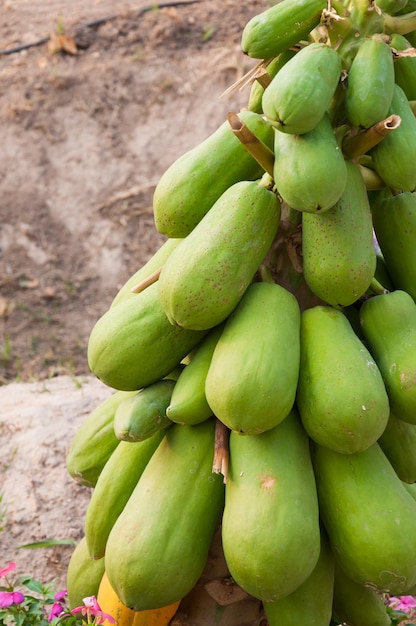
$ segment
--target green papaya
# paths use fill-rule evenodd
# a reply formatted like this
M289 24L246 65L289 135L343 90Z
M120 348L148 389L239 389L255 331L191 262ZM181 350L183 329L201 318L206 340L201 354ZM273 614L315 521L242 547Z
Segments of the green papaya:
M149 385L170 373L180 362L204 337L206 333L188 330L172 325L167 318L160 303L158 293L158 284L154 283L141 292L106 311L95 324L90 334L87 351L88 363L91 370L103 383L115 389L133 391ZM169 261L179 246L170 254Z
M129 278L119 290L109 307L112 307L127 299L134 297L136 294L131 292L132 288L161 268L168 257L173 250L179 243L182 239L176 238L166 240L149 260Z
M105 559L108 578L121 601L129 608L138 611L162 607L182 599L194 587L204 568L212 540L220 520L224 504L224 486L222 476L212 473L215 421L210 419L193 426L172 425L148 463L127 503L112 529L107 542Z
M363 335L370 351L383 377L389 398L391 410L397 417L411 424L416 424L416 381L415 377L416 365L416 304L408 293L400 290L371 297L364 302L360 309L360 321Z
M265 90L262 100L263 110L267 120L277 129L283 132L297 135L307 133L315 128L324 115L334 95L340 79L341 71L341 60L338 54L334 49L323 43L311 43L302 49L282 67Z
M327 6L327 2L323 0L285 0L272 6L251 18L245 26L242 33L241 46L243 52L252 58L265 59L272 58L296 44L301 40L306 39L311 31L319 24L322 12Z
M333 207L335 203L339 200L345 189L347 181L347 168L344 158L334 134L329 115L325 114L314 129L301 135L296 135L275 131L275 144L274 179L279 193L285 202L292 208L301 211L314 212L323 212Z
M223 322L234 309L249 285L266 254L276 234L280 218L280 203L276 194L254 181L243 181L233 185L226 190L200 222L172 253L162 269L158 283L158 293L162 308L171 324L182 329L207 330Z
M92 596L97 596L100 584L105 568L104 558L95 560L90 557L85 535L76 546L72 553L67 567L66 578L69 608L72 609L76 607L83 606L83 599Z
M204 421L213 415L212 410L207 401L205 391L205 381L215 347L223 329L223 324L211 329L202 342L190 356L190 361L181 374L173 390L170 403L166 411L167 417L174 422L186 425L192 425Z
M364 450L377 441L386 427L390 412L389 401L381 374L369 352L357 336L343 312L327 306L317 306L303 311L301 318L301 340L299 380L297 391L297 404L304 428L310 437L319 444L341 453L348 454Z
M300 347L299 342L300 320L300 310L295 296L283 287L272 283L261 282L251 284L234 311L227 320L214 350L205 383L206 398L215 416L229 428L243 434L257 434L274 427L288 415L294 403L299 370Z
M398 13L408 5L408 0L376 0L375 5L383 12L390 14L394 14Z
M312 456L318 493L320 515L326 529L335 558L347 576L356 583L395 595L403 595L416 584L416 502L406 490L379 445L375 443L364 451L346 455L315 444Z
M349 306L365 293L373 278L376 267L376 256L373 241L373 231L371 211L364 181L357 165L347 160L347 182L345 190L340 199L333 207L323 213L315 214L306 212L302 212L302 241L303 271L305 280L312 292L328 304L335 306Z
M395 82L399 85L406 95L408 100L416 100L416 58L411 56L396 56L394 63ZM402 51L407 50L413 47L409 40L405 36L394 33L390 39L389 44L393 51Z
M185 237L191 232L227 188L240 181L258 179L265 172L235 135L228 121L224 121L218 129L201 143L178 158L163 174L156 186L153 198L153 211L156 228L159 232L169 237ZM273 128L262 116L251 111L240 111L239 117L252 133L271 149L273 148Z
M295 591L275 602L263 602L263 606L267 620L269 626L308 626L327 626L331 623L334 580L334 559L325 533L321 533L321 547L317 564L309 576Z
M265 602L275 602L296 590L310 575L318 561L320 550L319 515L314 476L310 457L308 439L295 412L291 412L278 426L258 435L245 436L231 431L229 443L230 457L225 493L225 503L222 524L222 539L225 558L232 577L247 593Z
M355 582L344 573L339 564L335 561L334 580L333 607L333 613L337 623L349 626L391 626L392 623L388 615L382 594L375 589Z
M381 192L371 203L374 230L389 274L396 288L406 291L416 300L416 247L415 243L416 233L416 192L404 192L394 195L390 193Z
M395 84L392 102L389 111L389 115L393 114L398 115L401 119L400 125L386 136L373 148L369 152L372 158L375 171L390 188L397 191L413 191L416 187L416 169L414 165L416 158L416 143L414 139L416 135L416 119L405 93L399 85Z
M85 518L85 534L89 555L94 559L101 559L105 554L106 543L111 530L126 504L147 464L166 433L160 430L143 442L131 442L121 441L101 472L87 507Z
M259 114L263 114L262 99L265 89L259 81L255 80L252 85L251 88L247 106L248 110L254 111ZM287 61L291 59L296 53L294 50L289 49L280 53L274 58L270 60L265 68L270 81L274 77Z
M139 442L146 440L157 432L165 429L172 425L172 421L166 416L166 410L169 405L172 394L176 381L169 379L162 379L142 389L119 405L116 411L114 419L114 431L118 439L122 441Z
M394 90L395 78L392 50L388 45L379 35L363 39L349 69L344 103L348 121L355 127L367 129L388 116Z
M132 395L132 392L118 391L98 404L88 415L75 434L66 457L66 468L70 476L83 485L89 487L94 487L103 468L119 443L118 439L115 434L113 426L115 413L119 404Z
M415 453L416 447L416 424L410 424L400 419L391 413L385 430L380 437L378 441L381 448L393 467L396 473L403 482L412 483L416 483L416 457Z

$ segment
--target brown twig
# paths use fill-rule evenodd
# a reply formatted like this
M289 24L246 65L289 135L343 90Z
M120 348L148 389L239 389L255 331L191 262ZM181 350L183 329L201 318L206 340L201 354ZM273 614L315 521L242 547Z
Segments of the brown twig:
M163 265L156 270L133 287L130 290L131 293L139 293L143 291L148 287L158 281L161 272L163 268Z
M401 122L401 118L397 115L392 114L387 118L379 122L368 129L355 135L350 135L345 137L342 143L342 149L344 154L347 159L353 159L365 154L379 143L391 132L400 126Z
M268 174L273 177L274 157L273 151L257 137L252 132L244 123L236 113L231 112L227 114L227 119L233 132L241 142L245 148Z
M229 447L228 443L229 437L229 429L216 417L215 430L214 457L212 471L217 474L222 474L224 485L227 481L229 456Z

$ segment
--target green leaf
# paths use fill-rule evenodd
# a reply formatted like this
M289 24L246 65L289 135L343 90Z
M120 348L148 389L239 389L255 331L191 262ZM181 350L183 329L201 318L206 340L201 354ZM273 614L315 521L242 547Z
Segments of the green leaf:
M36 542L30 543L19 546L19 549L24 549L43 548L52 547L60 545L67 545L76 546L76 541L71 539L67 539L57 540L52 539Z

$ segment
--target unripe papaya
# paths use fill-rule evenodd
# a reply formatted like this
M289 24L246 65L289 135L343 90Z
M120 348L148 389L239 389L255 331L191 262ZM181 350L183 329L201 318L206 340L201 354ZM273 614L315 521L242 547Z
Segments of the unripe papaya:
M416 100L416 58L411 56L398 56L394 61L395 82L402 88L408 100ZM392 34L389 44L392 49L399 51L406 50L413 47L409 40L404 35Z
M268 622L268 626L307 626L327 626L331 623L334 579L334 559L326 535L322 531L320 553L317 564L309 576L295 591L275 602L263 602L264 611Z
M181 374L173 390L170 403L166 410L166 414L168 418L177 423L191 425L199 423L212 416L213 412L207 401L205 391L205 382L214 350L223 328L223 324L212 329L197 348L190 356L190 361Z
M114 432L121 441L139 442L143 441L151 437L157 432L165 429L172 425L172 421L166 416L166 410L169 405L172 394L176 381L169 379L162 379L142 389L136 394L130 397L120 404L116 411L114 419Z
M308 36L311 31L319 24L322 12L328 6L324 0L284 0L254 16L246 25L242 34L241 47L244 53L251 57L261 59L269 59L284 51Z
M280 218L280 203L276 194L254 181L243 181L229 187L194 229L172 253L163 268L158 283L159 298L164 312L171 323L184 329L207 330L223 322L234 309L252 280L256 271L263 260L276 234Z
M317 485L321 518L327 531L334 556L347 576L357 583L394 595L403 595L416 584L416 502L406 490L379 445L375 443L364 451L347 455L335 452L319 445L314 445L312 455Z
M280 285L263 282L250 285L235 310L227 320L212 357L205 383L206 398L214 414L230 429L245 434L257 434L274 427L288 415L294 403L298 378L300 350L299 342L300 322L300 310L295 296Z
M184 237L188 235L228 187L242 180L253 180L262 176L264 171L234 134L227 120L218 129L201 143L177 159L162 175L155 189L153 199L153 211L156 228L159 232L169 237ZM242 111L238 114L242 122L264 143L271 149L273 148L273 128L262 116L251 111Z
M296 413L292 413L276 427L258 435L245 436L234 432L230 434L230 462L225 491L226 496L222 525L222 539L225 558L232 577L247 593L263 601L274 602L296 590L311 574L319 558L320 546L319 511L307 437Z
M263 110L266 117L271 124L280 131L293 134L302 134L313 130L325 114L333 97L339 81L341 72L341 60L337 52L332 48L322 43L311 43L301 50L283 66L265 90L262 101Z
M132 392L118 391L98 404L86 418L76 432L66 458L66 467L69 475L82 485L90 487L94 487L103 468L119 443L113 428L115 412L120 403L132 395Z
M396 288L407 291L416 301L416 192L404 192L394 195L386 192L378 194L377 198L371 200L371 208L375 233L389 274Z
M247 106L248 110L254 111L259 114L263 114L262 99L265 89L259 81L255 80L253 83L251 88ZM265 68L270 80L274 77L287 61L291 59L296 53L295 51L288 49L281 53L270 61Z
M275 136L275 144L274 179L279 193L287 204L292 208L300 211L315 212L323 212L331 208L340 198L345 189L347 181L347 169L343 155L336 140L330 120L326 113L313 130L301 135L297 135L276 131Z
M391 413L385 430L380 437L378 442L384 453L389 460L396 473L403 482L412 483L416 483L416 457L415 453L416 447L416 424L410 424L400 419Z
M142 442L131 442L121 441L101 472L87 507L85 518L85 535L90 556L94 559L99 559L104 556L108 537L114 524L127 502L148 462L166 433L158 430L153 436Z
M66 575L66 580L68 596L68 602L70 609L83 605L83 598L91 596L97 596L101 580L104 573L105 565L104 558L93 560L90 556L85 535L78 543L72 553L68 565Z
M395 14L399 12L407 6L409 0L376 0L375 5L383 12L390 14Z
M212 472L214 449L214 420L209 419L200 424L192 426L173 425L168 431L147 465L125 507L114 525L107 542L106 551L106 570L111 584L122 602L128 607L138 611L166 606L183 598L194 587L204 568L211 543L223 510L224 500L224 484L221 476Z
M348 71L348 78L344 104L349 122L356 127L367 129L387 117L393 96L395 80L392 51L388 44L380 36L363 39Z
M391 132L369 152L372 158L375 171L390 188L399 191L413 191L416 187L416 169L414 165L416 161L416 119L405 93L402 88L395 84L392 102L389 111L389 115L398 115L401 119L400 125Z
M104 384L119 390L137 390L153 383L167 375L204 337L205 333L186 330L170 324L159 301L157 283L154 283L141 292L106 311L94 325L89 338L87 355L90 369Z
M371 297L364 302L360 309L360 321L363 334L369 349L383 377L389 398L391 411L401 419L411 424L416 424L416 303L406 291L397 290L392 292Z
M373 243L373 232L371 212L365 184L357 164L347 161L347 185L340 199L331 209L319 214L302 212L302 249L304 278L313 293L331 306L349 306L366 292L373 278L376 267L376 256Z
M348 454L364 450L377 441L386 427L390 412L389 401L381 374L369 352L357 336L343 312L327 306L317 306L303 311L301 319L301 355L299 381L297 391L297 404L305 430L315 442L341 453Z

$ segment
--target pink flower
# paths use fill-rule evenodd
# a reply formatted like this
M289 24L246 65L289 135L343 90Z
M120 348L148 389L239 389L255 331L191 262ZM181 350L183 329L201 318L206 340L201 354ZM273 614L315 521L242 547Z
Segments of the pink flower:
M20 604L24 601L25 597L22 593L18 591L12 592L0 592L0 607L6 607L10 606L14 604Z
M64 608L61 603L57 602L55 602L52 606L48 616L48 622L50 622L55 618L59 616L64 612Z
M409 613L412 609L416 607L416 599L412 596L402 596L398 597L390 597L389 606L395 610L404 612Z
M68 593L66 589L65 589L58 592L54 595L54 600L57 602L61 602L66 597Z
M17 563L11 562L10 561L8 566L4 568L0 568L0 578L7 576L7 575L17 567L16 564Z
M103 612L98 604L97 600L95 596L83 598L84 606L77 607L71 610L73 614L80 613L84 616L93 617L95 618L95 622L98 626L98 624L103 624L105 620L113 624L117 623L115 619L110 615Z

